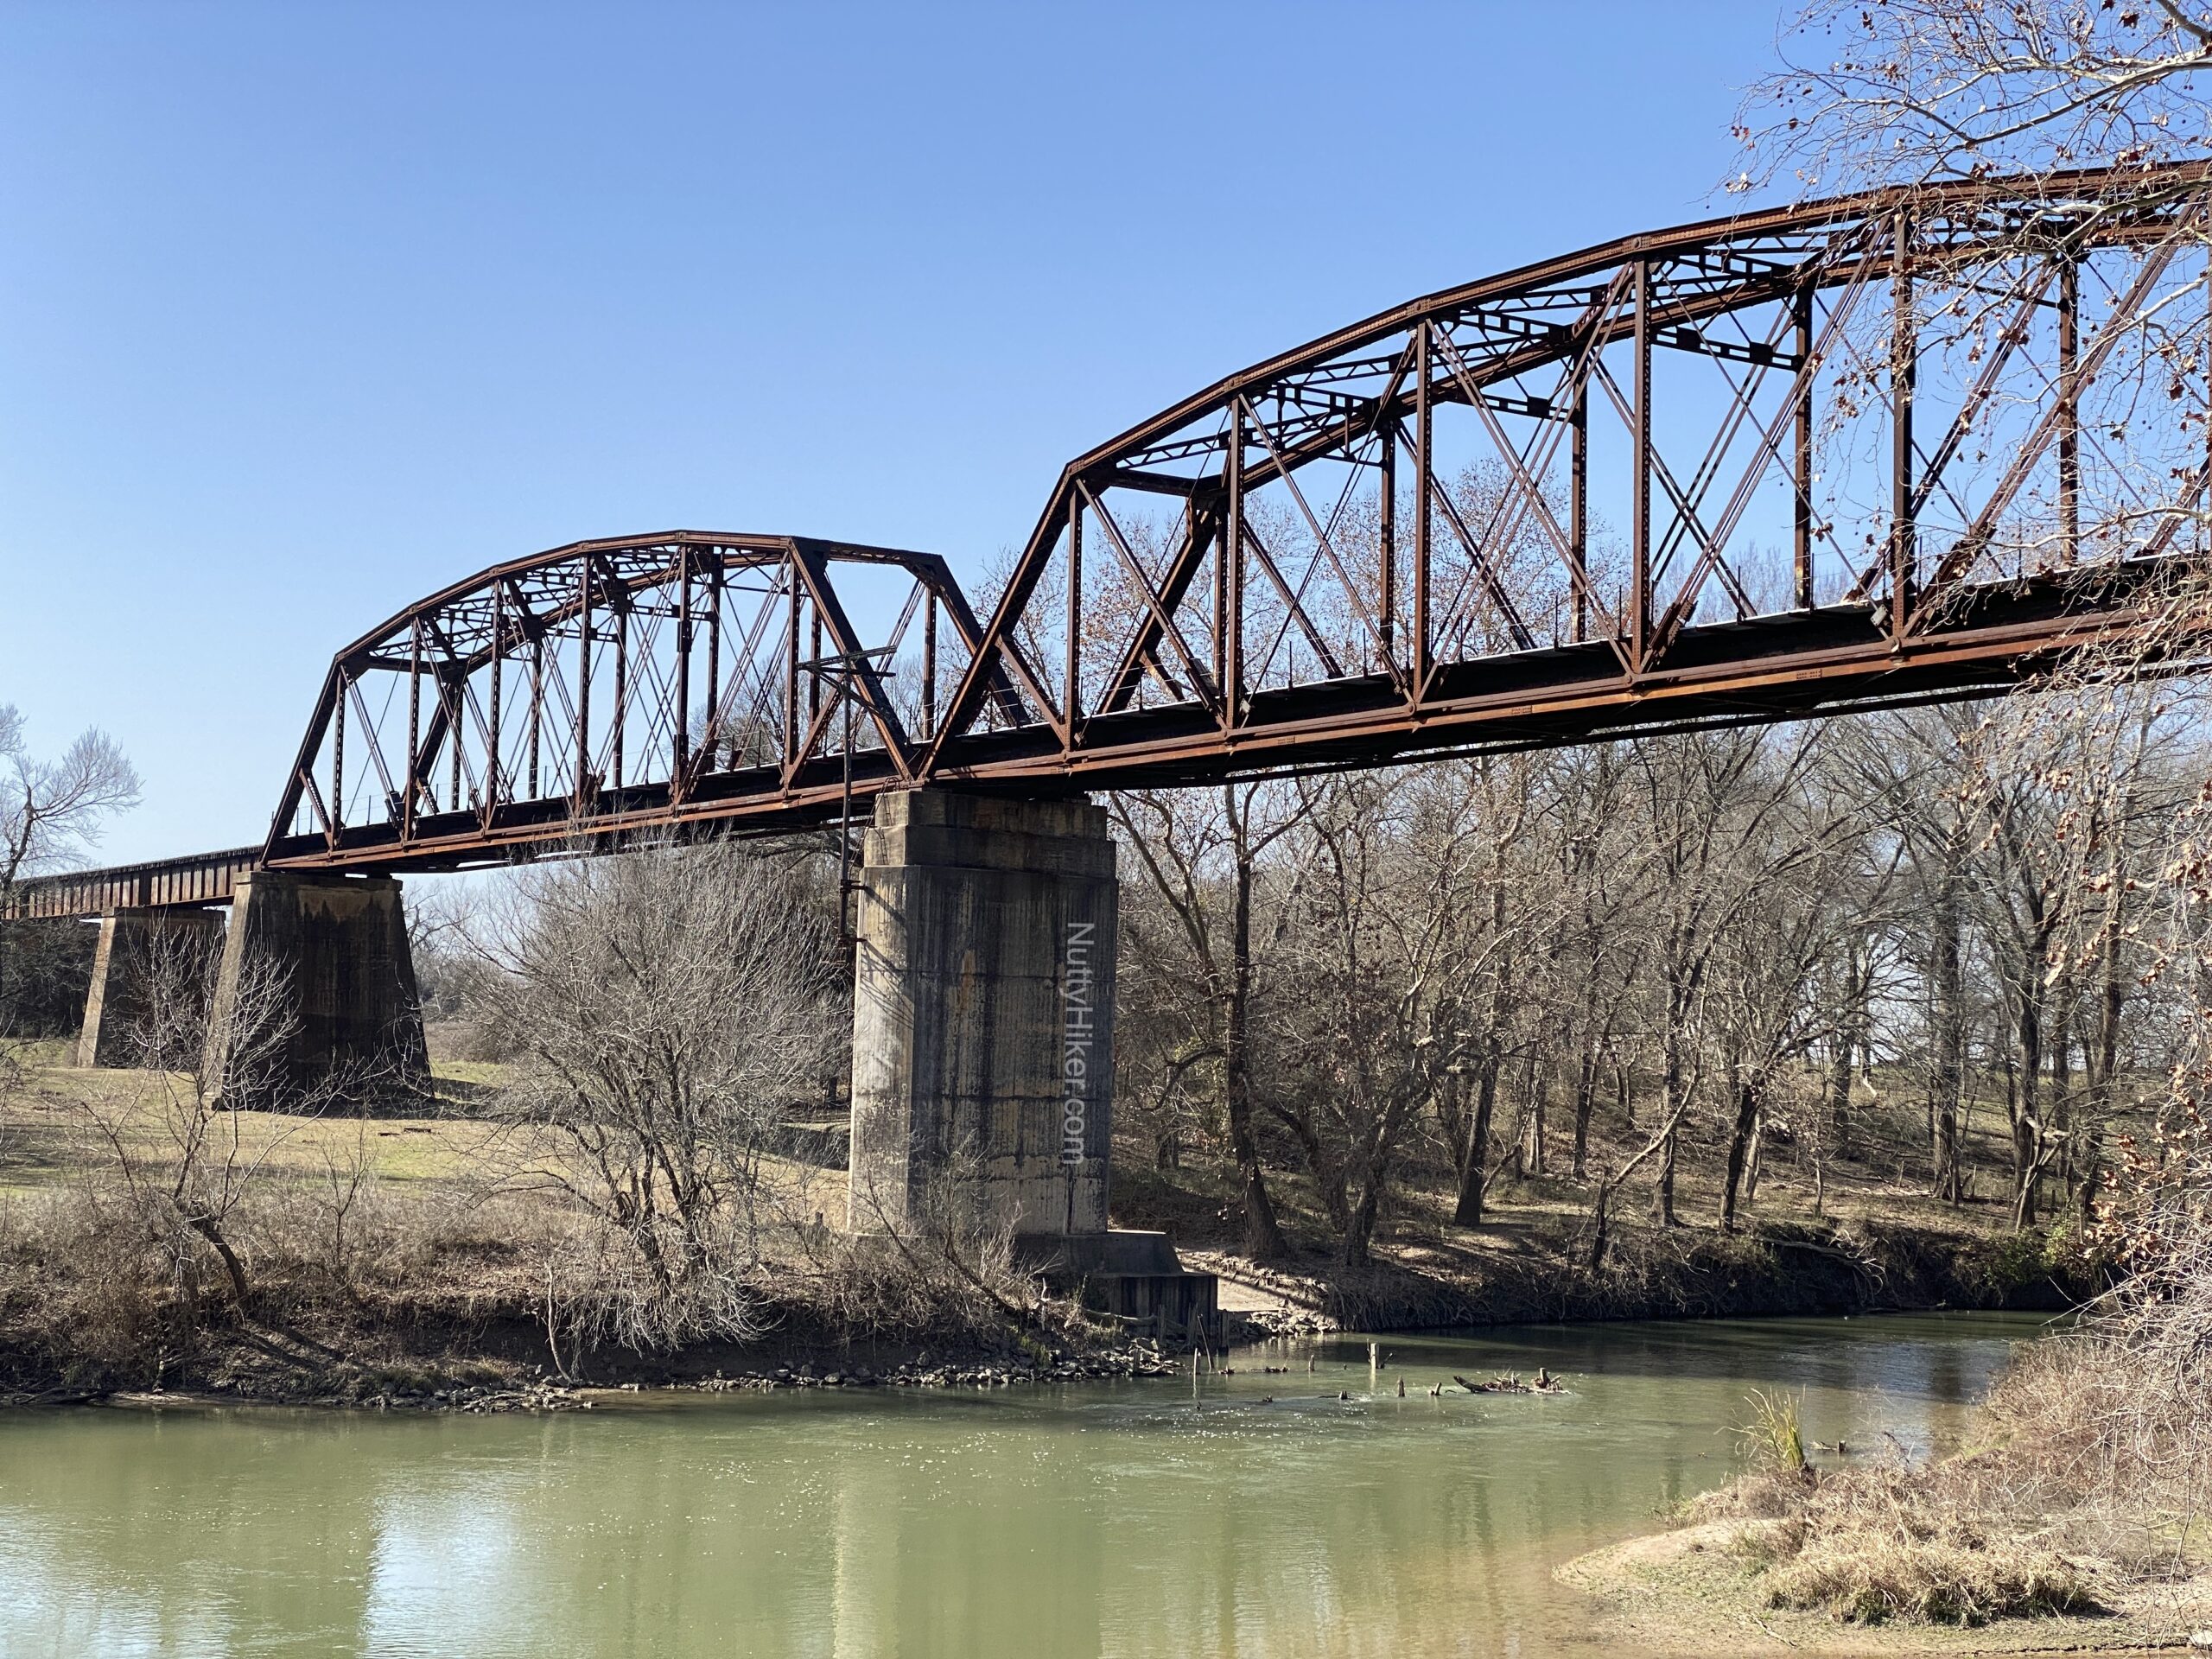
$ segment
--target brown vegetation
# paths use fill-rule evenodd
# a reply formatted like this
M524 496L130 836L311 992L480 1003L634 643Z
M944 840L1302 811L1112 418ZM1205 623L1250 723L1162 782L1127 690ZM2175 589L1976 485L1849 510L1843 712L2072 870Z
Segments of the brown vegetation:
M154 951L131 1070L77 1071L41 1058L0 1087L0 1120L15 1132L0 1185L0 1387L49 1393L200 1381L289 1396L377 1394L389 1370L696 1376L760 1351L938 1348L1000 1352L1091 1345L1115 1334L1036 1290L989 1229L952 1216L856 1241L820 1225L829 1175L779 1154L788 1106L816 1090L839 1013L832 942L810 865L715 846L556 868L477 929L468 1001L478 1049L500 1054L425 1120L358 1116L359 1078L340 1076L283 1113L229 1109L206 1087L207 1056L220 1047L232 1073L285 1047L289 1001L280 976L250 963L212 1042L204 963L164 945Z

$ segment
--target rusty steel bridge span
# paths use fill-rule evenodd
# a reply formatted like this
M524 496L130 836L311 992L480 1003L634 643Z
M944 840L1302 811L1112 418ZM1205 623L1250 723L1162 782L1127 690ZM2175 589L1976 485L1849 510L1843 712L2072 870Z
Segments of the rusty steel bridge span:
M2179 463L2113 426L2102 388L2142 374L2144 339L2113 323L2204 282L2202 243L2181 233L2206 210L2204 168L1975 181L1754 212L1623 239L1412 301L1219 381L1067 465L985 617L937 555L803 537L682 531L586 541L493 566L397 612L334 655L261 846L45 880L25 890L35 915L220 902L255 868L324 873L445 870L677 836L796 828L928 783L1031 798L1529 746L1996 693L2130 620L2144 585L2202 556L2207 420L2190 410L2172 431Z

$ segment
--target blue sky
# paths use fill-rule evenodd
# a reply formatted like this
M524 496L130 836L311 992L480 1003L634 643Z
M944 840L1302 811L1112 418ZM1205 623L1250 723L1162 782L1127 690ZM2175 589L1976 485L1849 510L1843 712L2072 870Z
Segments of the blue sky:
M145 804L109 833L102 855L128 861L259 839L332 651L410 600L489 563L582 537L677 527L810 532L941 551L965 578L1026 534L1065 460L1227 372L1414 295L1572 247L1712 212L1739 89L1771 61L1777 0L1575 4L1056 6L44 5L0 0L0 688L50 750L90 722L117 735L145 775Z

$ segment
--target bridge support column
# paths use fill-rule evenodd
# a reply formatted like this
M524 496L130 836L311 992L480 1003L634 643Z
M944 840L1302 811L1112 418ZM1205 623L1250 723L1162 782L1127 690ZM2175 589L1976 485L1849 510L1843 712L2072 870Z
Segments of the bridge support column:
M161 1062L165 1058L156 1052L195 1024L204 1001L207 969L221 948L225 925L219 912L204 908L133 908L109 910L101 919L76 1056L78 1066L131 1066ZM156 974L172 980L165 991L189 1005L156 1011L154 981ZM159 1013L172 1029L166 1032L149 1027L149 1017Z
M399 884L390 877L354 877L260 869L239 879L209 1027L206 1069L210 1091L230 1104L283 1109L326 1092L353 1106L372 1104L419 1094L429 1087L428 1057Z
M878 797L858 897L849 1224L855 1233L874 1234L944 1217L1014 1228L1031 1258L1090 1268L1103 1255L1107 1225L1118 887L1105 810L1086 801L1023 801L931 788Z

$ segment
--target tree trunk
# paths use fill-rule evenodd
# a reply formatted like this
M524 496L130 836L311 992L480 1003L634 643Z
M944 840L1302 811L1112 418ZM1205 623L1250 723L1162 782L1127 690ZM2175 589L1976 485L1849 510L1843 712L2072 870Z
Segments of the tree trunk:
M1738 1086L1737 1109L1727 1158L1720 1214L1720 1225L1723 1231L1735 1231L1739 1187L1744 1179L1759 1118L1760 1099L1756 1084L1746 1080Z
M2055 1158L2055 1177L2061 1193L2070 1190L2072 1179L2071 1141L2073 1092L2071 1057L2074 1046L2074 987L2069 980L2058 987L2058 1013L2054 1041L2050 1046L2050 1097L2047 1109L2048 1125L2042 1148L2047 1162Z
M1250 927L1252 874L1249 861L1239 858L1233 895L1231 977L1224 1014L1224 1062L1226 1111L1233 1154L1237 1166L1244 1215L1243 1252L1249 1260L1276 1260L1288 1254L1266 1185L1255 1133L1250 1088L1249 1041L1250 991L1252 974Z
M2014 1227L2018 1232L2033 1225L2036 1218L2040 1087L2043 1063L2041 982L2034 963L2039 952L2031 954L2018 988L2020 1000L2016 1025L2017 1074L2011 1098Z
M1589 1129L1593 1112L1597 1081L1598 1057L1593 1047L1586 1039L1578 1060L1573 1100L1573 1134L1571 1175L1579 1182L1586 1178Z
M1480 1226L1484 1217L1485 1173L1499 1067L1499 1058L1494 1052L1485 1057L1478 1074L1476 1103L1467 1138L1466 1152L1459 1170L1453 1222L1459 1226Z
M1662 1109L1665 1126L1654 1185L1654 1213L1661 1227L1676 1226L1675 1189L1679 1128L1683 1114L1684 1090L1682 1042L1688 988L1678 983L1669 983L1666 1026L1662 1040Z
M1933 997L1929 1095L1934 1193L1944 1203L1955 1205L1964 1202L1959 1112L1964 1071L1965 1021L1963 995L1961 892L1962 879L1955 834L1948 840L1931 922L1931 976Z
M1525 1166L1528 1175L1541 1177L1546 1174L1548 1159L1545 1080L1543 1071L1533 1052L1526 1069L1525 1096L1528 1116Z
M2086 1093L2086 1134L2075 1171L2075 1199L2078 1214L2085 1228L2094 1220L2095 1198L2101 1174L2104 1124L2113 1111L2119 1042L2126 996L2126 982L2121 972L2121 887L2116 883L2100 940L2100 990L2094 1043L2085 1048Z
M1363 1184L1357 1203L1351 1206L1343 1231L1340 1259L1343 1268L1351 1274L1363 1271L1370 1262L1370 1242L1376 1217L1379 1181L1372 1179Z
M216 1251L224 1267L239 1312L245 1312L250 1298L249 1281L240 1260L225 1235L217 1218L205 1211L186 1211L185 1217L188 1225Z
M1840 1019L1840 1028L1832 1046L1825 1084L1830 1133L1828 1151L1831 1156L1847 1156L1847 1124L1851 1098L1851 1063L1852 1047L1850 1014L1847 1008Z

